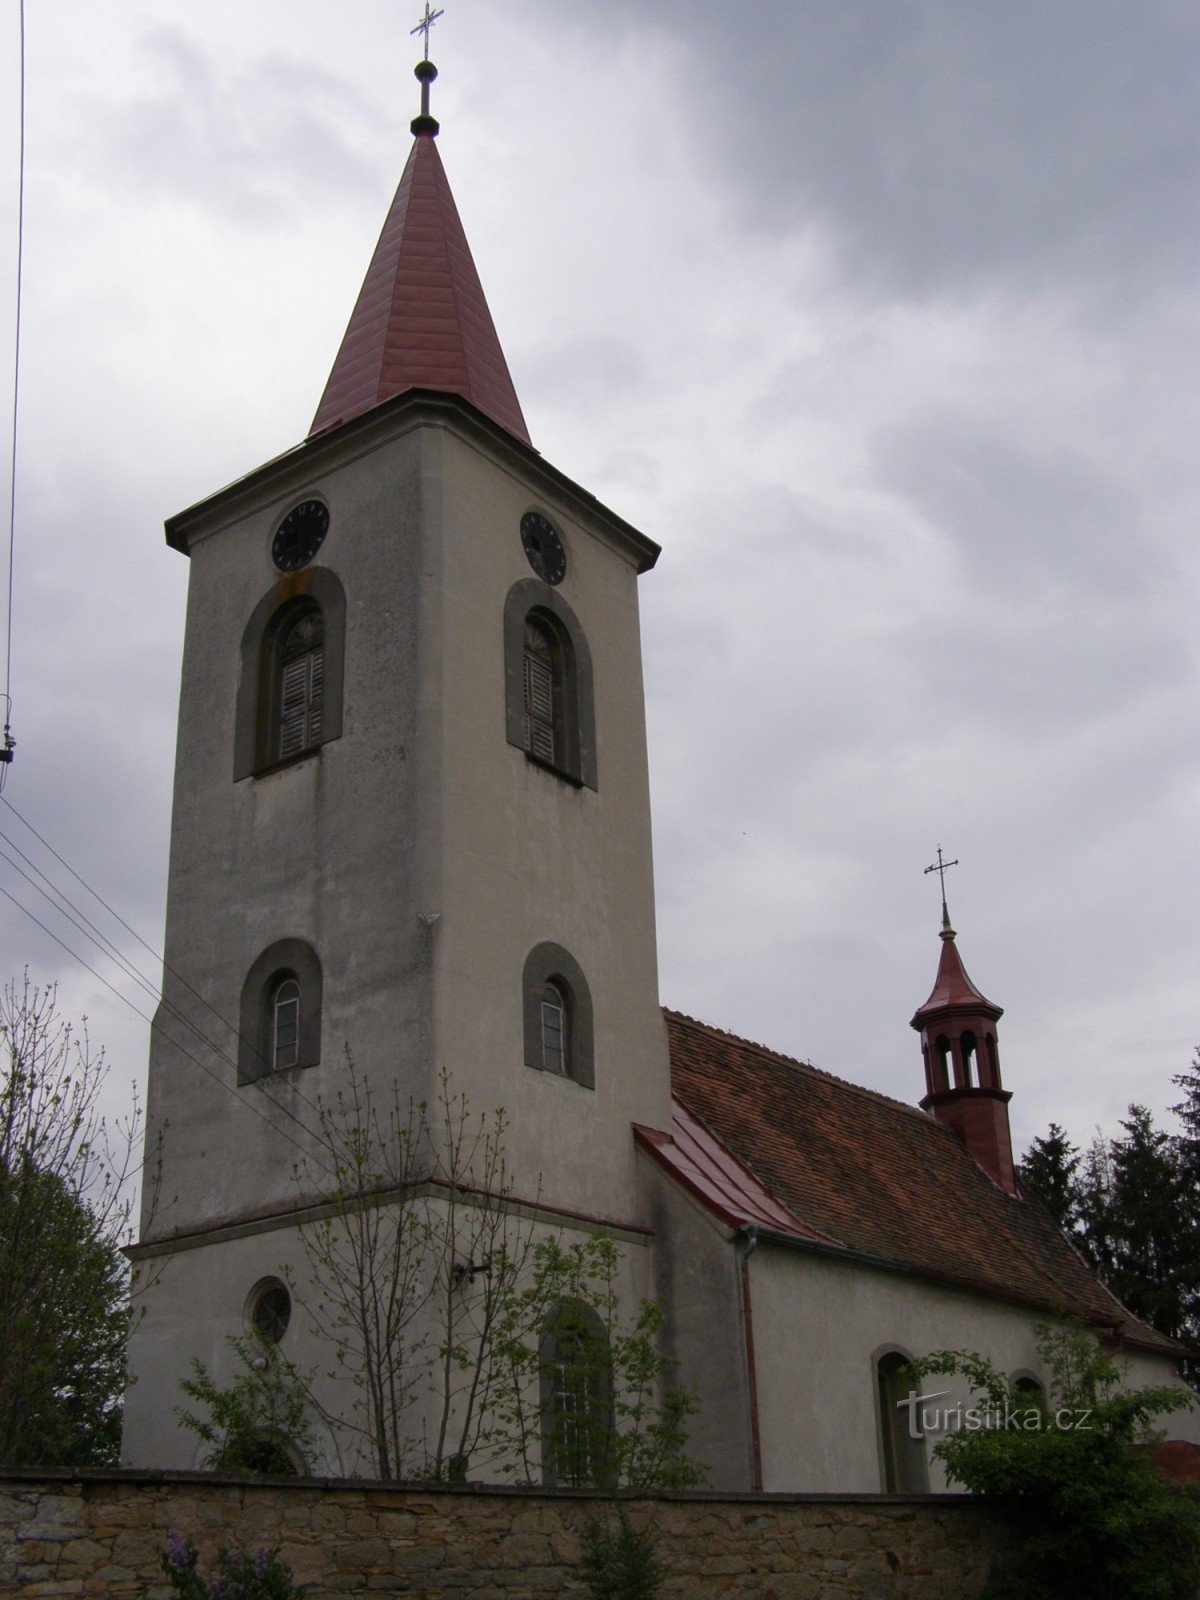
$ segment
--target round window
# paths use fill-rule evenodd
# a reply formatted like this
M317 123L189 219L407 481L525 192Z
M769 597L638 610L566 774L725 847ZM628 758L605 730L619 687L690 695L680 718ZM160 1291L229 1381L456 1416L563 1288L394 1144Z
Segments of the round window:
M291 1308L291 1299L289 1291L279 1279L264 1279L252 1290L248 1305L248 1323L252 1332L267 1343L278 1344L282 1339L290 1322Z

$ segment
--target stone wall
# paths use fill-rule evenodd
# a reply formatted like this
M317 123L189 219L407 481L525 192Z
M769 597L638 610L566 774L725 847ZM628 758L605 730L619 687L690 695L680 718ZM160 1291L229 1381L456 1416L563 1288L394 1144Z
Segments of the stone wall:
M579 1529L605 1502L582 1493L492 1489L408 1489L340 1480L257 1480L198 1474L93 1473L9 1474L0 1480L0 1596L26 1600L101 1595L117 1600L156 1600L169 1594L159 1560L170 1531L192 1539L201 1549L203 1571L220 1545L249 1550L277 1544L312 1600L387 1600L393 1596L443 1600L585 1600L588 1592L578 1575ZM661 1593L672 1600L971 1600L980 1594L998 1535L979 1506L964 1497L801 1496L687 1494L626 1499L636 1525L655 1524L669 1575Z

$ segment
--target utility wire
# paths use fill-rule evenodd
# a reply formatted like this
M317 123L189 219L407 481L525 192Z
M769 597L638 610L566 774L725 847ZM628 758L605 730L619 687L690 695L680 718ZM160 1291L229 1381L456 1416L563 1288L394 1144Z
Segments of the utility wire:
M1 836L49 887L49 893L1 850L0 856L56 910L110 959L116 961L123 972L137 982L152 1000L161 1002L167 1012L193 1034L203 1045L236 1071L239 1065L234 1057L211 1039L109 940L86 916L8 836L0 832ZM214 1072L161 1026L157 1019L148 1016L10 893L0 887L3 894L141 1019L163 1034L175 1048L234 1096L238 1103L248 1107L272 1126L276 1125L245 1098L222 1076ZM152 955L157 954L44 838L6 801L8 808L70 874ZM321 1147L325 1139L291 1110L272 1097L272 1106ZM297 1090L298 1098L321 1119L321 1107ZM240 1034L205 1000L213 1015L240 1038ZM186 980L179 980L203 1002L203 998ZM253 1054L267 1066L263 1054L250 1044ZM337 1175L323 1159L320 1164L331 1177ZM297 1149L303 1148L285 1134ZM304 1151L305 1155L312 1160L312 1152Z
M4 799L4 803L16 818L81 886L101 906L185 989L196 999L267 1069L272 1065L254 1043L250 1040L181 974L167 963L164 955L157 951L82 877L8 800ZM4 833L0 835L47 883L51 882ZM52 885L54 891L84 919L88 920L66 895ZM319 1107L298 1090L297 1097L319 1115ZM163 998L158 986L150 984L156 1000ZM151 982L143 977L144 984Z
M16 287L10 477L7 583L6 649L3 741L0 747L0 792L2 792L15 745L11 732L11 712L14 562L20 351L22 309L26 96L24 0L19 0L18 15L19 39L19 135Z
M279 1127L258 1107L238 1094L235 1088L163 1030L155 1020L141 1011L107 979L86 961L7 890L0 886L0 893L20 910L56 943L153 1029L157 1026L179 1052L207 1075L233 1095L236 1100L289 1142L307 1159L311 1159L311 1153L283 1129ZM311 1133L295 1116L277 1102L271 1102L276 1108L298 1124L304 1132Z

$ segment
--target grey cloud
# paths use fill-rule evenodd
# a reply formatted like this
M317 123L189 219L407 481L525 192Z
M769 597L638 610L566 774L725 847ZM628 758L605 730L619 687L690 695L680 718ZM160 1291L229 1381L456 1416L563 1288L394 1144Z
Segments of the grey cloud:
M1197 229L1190 180L1200 140L1194 109L1200 33L1195 9L1168 1L1132 6L1118 0L1086 6L1025 0L975 6L931 0L870 4L865 0L794 0L732 8L715 0L665 0L650 12L634 0L604 0L604 21L668 27L688 42L696 95L690 134L736 196L749 223L767 229L789 229L815 218L831 224L850 276L916 295L946 284L1015 270L1024 276L1067 275L1119 285L1151 268L1184 283L1193 277Z

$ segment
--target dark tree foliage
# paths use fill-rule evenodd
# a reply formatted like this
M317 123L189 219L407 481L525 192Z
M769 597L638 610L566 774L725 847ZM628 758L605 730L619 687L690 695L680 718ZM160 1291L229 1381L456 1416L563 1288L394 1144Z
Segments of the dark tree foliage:
M1035 1139L1020 1162L1019 1170L1023 1183L1036 1194L1055 1221L1070 1236L1075 1235L1079 1221L1079 1181L1080 1155L1059 1124L1052 1122L1045 1137Z
M126 1340L130 1318L128 1272L119 1246L129 1211L123 1192L127 1164L113 1165L103 1122L95 1109L105 1067L56 1015L54 991L40 991L27 985L8 988L0 999L0 1464L74 1466L116 1463L119 1451ZM121 1138L127 1163L132 1145Z
M1098 1137L1081 1153L1055 1123L1044 1138L1035 1139L1019 1164L1019 1175L1128 1309L1163 1333L1200 1347L1200 1057L1173 1081L1184 1090L1184 1099L1174 1107L1184 1130L1176 1135L1156 1126L1148 1108L1131 1104L1116 1138Z

